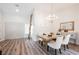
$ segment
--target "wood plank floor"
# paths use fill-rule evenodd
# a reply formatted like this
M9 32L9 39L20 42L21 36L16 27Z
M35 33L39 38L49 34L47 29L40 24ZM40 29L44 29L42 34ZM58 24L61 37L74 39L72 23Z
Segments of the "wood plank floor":
M2 52L3 50L2 54L5 55L46 55L48 53L45 52L31 40L21 39L16 39L12 40L7 40L0 42L0 46L2 47Z
M40 44L31 40L25 39L14 39L12 40L8 40L2 41L1 40L0 45L2 48L2 54L5 55L54 55L54 51L51 49L48 53L45 48L40 45L38 45ZM79 55L79 52L74 50L71 45L68 45L72 48L66 50L65 52L62 48L62 54L61 55ZM59 53L57 54L60 55Z

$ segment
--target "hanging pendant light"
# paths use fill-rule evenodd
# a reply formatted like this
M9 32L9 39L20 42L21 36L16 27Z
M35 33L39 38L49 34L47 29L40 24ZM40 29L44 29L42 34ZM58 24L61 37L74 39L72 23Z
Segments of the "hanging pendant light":
M54 9L53 5L49 5L51 6L50 9L50 14L48 16L48 20L52 22L54 21L52 20L58 19L58 15L57 17L55 13L54 14ZM52 9L52 7L53 7L53 8ZM53 11L53 12L52 13L52 11Z

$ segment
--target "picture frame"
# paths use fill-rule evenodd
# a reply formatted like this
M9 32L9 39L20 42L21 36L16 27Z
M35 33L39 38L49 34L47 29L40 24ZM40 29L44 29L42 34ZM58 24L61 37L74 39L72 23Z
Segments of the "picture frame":
M74 31L74 21L68 21L70 22L66 22L60 23L60 29L63 30Z

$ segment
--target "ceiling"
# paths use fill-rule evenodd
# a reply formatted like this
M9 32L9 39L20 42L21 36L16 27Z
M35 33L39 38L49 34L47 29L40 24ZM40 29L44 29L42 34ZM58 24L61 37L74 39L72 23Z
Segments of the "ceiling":
M61 13L62 15L63 11L67 11L68 12L68 11L71 12L71 13L74 12L74 13L78 13L79 12L79 4L78 3L0 3L0 10L3 11L4 15L20 15L20 16L25 16L25 17L29 16L32 13L33 8L35 8L35 10L38 10L48 14L49 12L52 12L52 13ZM16 12L16 6L15 5L18 4L20 6L18 7L20 11L18 13ZM71 12L71 11L73 11Z

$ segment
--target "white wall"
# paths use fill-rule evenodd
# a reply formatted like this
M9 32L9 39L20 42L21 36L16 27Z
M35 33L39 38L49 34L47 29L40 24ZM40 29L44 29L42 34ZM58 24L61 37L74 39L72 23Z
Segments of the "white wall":
M5 38L8 39L13 39L20 38L24 38L25 26L25 24L23 23L19 23L9 22L11 23L7 22L5 25L5 34L6 32L5 36L6 34Z
M3 15L2 11L0 9L0 41L5 40L5 26L4 22Z
M6 18L4 19L5 21L5 38L8 39L13 39L22 38L26 37L25 32L25 25L27 22L24 17L18 16L13 16L9 15L4 17Z
M75 30L77 34L77 39L76 44L78 44L79 46L79 19L78 19L76 20L75 21Z

